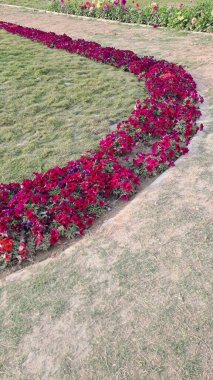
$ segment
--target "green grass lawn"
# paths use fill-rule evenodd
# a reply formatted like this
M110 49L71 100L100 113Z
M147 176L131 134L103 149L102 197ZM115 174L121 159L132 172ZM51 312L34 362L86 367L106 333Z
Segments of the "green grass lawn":
M0 126L1 130L0 139L0 157L1 163L0 182L17 181L30 176L33 171L44 171L56 165L63 165L68 161L76 158L86 150L97 146L99 140L109 132L112 125L129 115L137 98L142 99L145 95L143 83L139 83L134 76L112 67L99 63L59 50L52 50L42 45L14 35L1 31L0 36Z
M0 4L6 4L13 5L24 6L36 8L41 9L48 9L48 8L50 1L48 0L0 0Z

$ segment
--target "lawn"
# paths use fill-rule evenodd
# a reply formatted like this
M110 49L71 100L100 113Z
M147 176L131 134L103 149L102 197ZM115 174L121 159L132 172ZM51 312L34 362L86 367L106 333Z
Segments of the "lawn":
M19 6L24 6L36 8L41 9L48 9L48 6L50 2L49 0L0 0L0 4L7 4Z
M0 100L0 122L1 134L0 138L1 182L18 181L31 175L33 171L44 171L56 165L64 165L67 161L77 158L86 150L97 146L99 140L109 132L115 123L129 116L137 98L143 99L145 95L144 82L138 82L134 76L121 70L97 63L76 55L70 55L65 51L52 50L37 43L32 42L18 36L11 35L1 30L0 35L0 81L1 85Z

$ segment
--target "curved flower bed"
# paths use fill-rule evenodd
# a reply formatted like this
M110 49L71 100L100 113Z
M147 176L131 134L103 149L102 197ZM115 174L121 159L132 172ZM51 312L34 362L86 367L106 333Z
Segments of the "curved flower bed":
M112 132L100 141L99 149L86 152L78 160L68 162L66 166L62 167L57 166L43 173L34 173L34 179L26 179L19 183L0 184L0 254L2 262L17 261L22 261L27 258L28 253L54 245L63 236L70 238L83 233L101 213L111 200L116 198L127 199L135 192L140 181L148 175L155 175L174 165L174 161L181 155L187 153L190 139L202 125L198 129L196 122L201 113L198 107L198 102L203 100L196 91L196 84L190 74L185 71L183 67L163 60L157 60L152 57L139 57L133 51L115 49L111 47L103 47L97 43L86 41L82 39L74 40L66 35L59 35L0 21L0 29L40 42L51 48L64 49L71 53L75 53L94 60L121 68L132 73L137 76L139 81L143 76L150 96L142 102L136 99L136 105L128 119L118 123L116 131Z

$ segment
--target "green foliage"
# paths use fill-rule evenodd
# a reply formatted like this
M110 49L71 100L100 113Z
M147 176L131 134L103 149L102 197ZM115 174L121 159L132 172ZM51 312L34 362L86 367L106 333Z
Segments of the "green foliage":
M53 0L50 9L55 11L87 16L91 17L108 19L131 23L135 23L160 26L172 28L180 30L182 29L187 30L192 30L206 32L213 32L213 14L212 5L210 0L199 2L192 6L184 4L182 8L175 6L160 6L154 11L152 6L140 7L138 8L132 5L128 6L126 10L119 5L117 6L111 6L105 10L95 7L87 7L83 9L80 8L81 2L77 0L72 1L66 0L62 7L59 0Z

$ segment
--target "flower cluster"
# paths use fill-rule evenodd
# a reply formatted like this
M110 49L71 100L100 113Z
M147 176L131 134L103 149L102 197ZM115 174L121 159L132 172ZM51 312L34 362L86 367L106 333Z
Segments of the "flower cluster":
M194 30L206 32L213 32L213 18L212 1L210 0L201 1L192 5L193 4L185 4L181 2L178 5L170 6L161 5L155 2L150 2L150 5L146 6L136 0L132 0L128 3L124 0L94 0L93 2L87 1L82 4L81 0L74 1L66 0L63 1L63 5L61 5L61 0L52 0L51 2L50 9L55 11L87 16L121 21L122 22L135 23L151 25L155 28L159 26L180 29ZM194 2L190 0L190 3Z
M68 162L66 166L62 167L57 166L43 173L34 173L33 179L26 179L19 183L0 184L0 254L3 260L21 261L27 257L29 253L56 244L59 239L64 236L70 238L82 234L106 208L111 200L116 198L127 199L135 192L140 179L148 175L154 175L173 165L175 160L182 154L187 153L190 139L198 130L196 123L201 114L197 103L204 100L196 92L196 84L190 74L185 71L183 67L163 60L158 61L152 57L139 57L133 51L116 49L112 47L103 47L99 44L81 39L75 40L66 35L59 35L0 21L0 29L40 42L51 48L64 49L70 53L75 53L96 61L122 68L136 75L139 81L144 77L149 96L142 104L139 98L129 118L117 124L117 129L101 140L99 144L99 149L86 152L78 160Z
M110 8L113 10L116 6L118 8L119 6L122 10L124 8L126 4L126 0L115 0L112 2L104 0L103 1L99 1L95 2L87 1L82 4L79 5L80 9L87 9L91 11L92 11L92 8L95 8L100 10L105 11Z
M97 5L96 4L89 1L87 1L79 6L81 7L79 8L84 9L89 8L93 8Z
M11 239L7 237L2 237L4 236L0 237L0 254L3 254L3 258L5 261L9 261L11 260L11 256L10 252L12 249L12 244L13 246L12 239Z
M97 2L86 1L86 2L80 4L79 7L81 10L85 10L91 14L92 12L97 10L99 12L105 12L108 10L113 13L114 12L118 11L117 10L122 12L127 10L126 5L126 0L119 0L109 1L105 0L101 1L98 0ZM139 4L137 3L138 5L136 6L139 6Z

